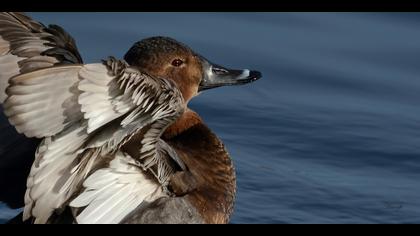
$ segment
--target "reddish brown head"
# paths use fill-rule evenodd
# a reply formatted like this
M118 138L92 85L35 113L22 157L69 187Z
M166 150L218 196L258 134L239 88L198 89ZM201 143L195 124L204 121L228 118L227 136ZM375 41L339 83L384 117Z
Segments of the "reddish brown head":
M203 57L197 54L185 45L173 39L166 37L152 37L140 41L134 44L126 54L124 58L130 65L138 67L142 71L152 76L173 80L177 85L184 97L186 104L193 97L197 95L199 91L220 86L229 85L243 84L257 80L261 77L261 73L256 71L244 70L231 70L211 63Z

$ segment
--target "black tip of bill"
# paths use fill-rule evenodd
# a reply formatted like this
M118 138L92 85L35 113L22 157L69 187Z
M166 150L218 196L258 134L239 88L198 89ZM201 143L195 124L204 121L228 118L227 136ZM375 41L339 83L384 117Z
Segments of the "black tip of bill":
M199 87L199 91L201 91L213 88L224 86L229 86L246 84L257 80L261 78L262 76L261 72L253 70L241 70L227 69L221 66L209 63L207 60L203 65L204 76L201 82Z

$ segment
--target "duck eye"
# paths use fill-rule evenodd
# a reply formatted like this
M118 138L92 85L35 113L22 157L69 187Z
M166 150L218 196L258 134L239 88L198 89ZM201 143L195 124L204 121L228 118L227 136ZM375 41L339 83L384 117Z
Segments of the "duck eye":
M173 60L171 64L176 67L178 67L182 65L183 63L184 62L180 59L176 59L174 60Z

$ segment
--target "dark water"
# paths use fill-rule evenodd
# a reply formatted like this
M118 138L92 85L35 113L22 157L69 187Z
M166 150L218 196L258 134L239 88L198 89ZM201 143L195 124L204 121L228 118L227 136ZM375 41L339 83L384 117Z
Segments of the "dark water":
M420 14L350 13L276 13L269 14L233 13L180 14L134 13L115 14L105 13L56 13L33 13L33 17L45 23L60 24L73 35L86 62L95 62L110 55L122 57L132 43L145 37L160 35L171 36L185 43L214 62L231 67L257 69L263 72L263 79L247 86L223 88L203 93L191 102L190 107L197 111L225 143L236 165L238 181L238 195L232 223L420 223ZM14 214L5 209L0 212L0 217L7 218Z

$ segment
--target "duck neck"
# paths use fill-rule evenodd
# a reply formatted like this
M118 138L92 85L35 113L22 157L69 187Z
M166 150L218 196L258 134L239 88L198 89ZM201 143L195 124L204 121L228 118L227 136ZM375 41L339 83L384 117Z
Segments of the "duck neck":
M162 136L163 138L164 139L169 140L196 125L203 122L200 116L195 112L187 108L185 112L178 118L176 122L175 122L166 129Z
M190 201L199 211L207 223L227 223L233 210L236 188L236 176L233 164L223 144L218 138L202 121L198 114L188 109L189 114L185 114L176 122L177 126L170 128L165 139L177 152L197 181L197 186L196 190L186 196Z

